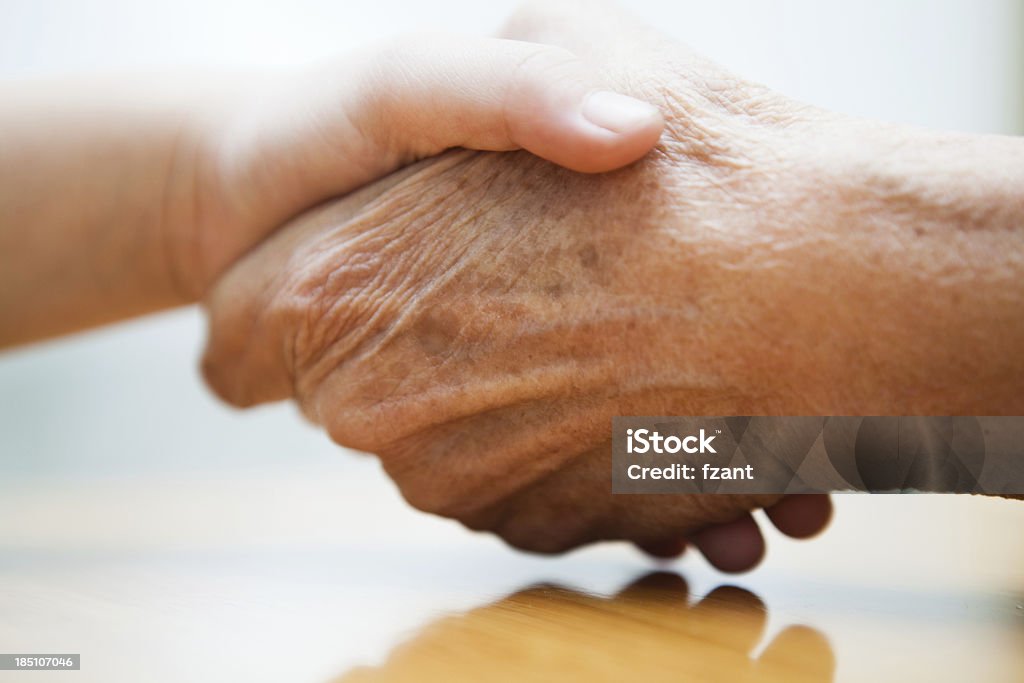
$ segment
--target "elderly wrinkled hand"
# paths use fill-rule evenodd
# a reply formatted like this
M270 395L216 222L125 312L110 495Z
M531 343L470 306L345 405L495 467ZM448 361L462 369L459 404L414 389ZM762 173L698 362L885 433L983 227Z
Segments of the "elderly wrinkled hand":
M596 177L572 173L524 153L498 154L458 151L426 161L295 220L237 263L206 298L211 322L203 369L212 388L237 406L291 397L340 444L376 454L412 505L498 534L517 547L552 553L600 539L626 539L655 549L716 522L750 521L746 511L779 503L781 496L614 496L610 495L610 418L623 414L755 414L778 410L813 410L826 397L785 384L805 375L794 368L785 381L772 381L767 369L792 350L766 344L766 298L789 304L788 276L778 266L811 250L791 220L812 188L786 166L804 149L799 139L815 113L726 73L643 27L625 28L615 14L570 24L562 14L526 11L510 24L513 36L556 43L581 52L592 41L608 52L603 72L611 84L633 87L636 95L663 102L668 131L653 157L623 171ZM817 531L827 519L827 503L819 500L800 516L776 507L779 526L800 537ZM611 68L616 52L628 49L631 62ZM745 567L751 557L722 563Z

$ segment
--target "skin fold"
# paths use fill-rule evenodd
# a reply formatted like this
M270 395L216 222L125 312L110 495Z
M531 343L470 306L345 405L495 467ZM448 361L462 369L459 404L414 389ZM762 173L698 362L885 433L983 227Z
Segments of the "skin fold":
M781 496L613 496L610 492L610 424L615 415L1015 414L1024 409L1018 390L1024 377L1024 246L1024 146L1016 139L938 133L851 119L795 102L740 79L613 11L546 6L522 11L509 25L508 36L560 45L595 60L609 85L661 106L667 129L653 155L626 169L598 176L576 174L529 155L454 151L429 159L295 219L237 262L206 296L211 330L202 368L213 390L236 406L292 398L341 445L376 454L411 505L498 534L515 547L553 553L597 540L622 539L654 547L779 501Z

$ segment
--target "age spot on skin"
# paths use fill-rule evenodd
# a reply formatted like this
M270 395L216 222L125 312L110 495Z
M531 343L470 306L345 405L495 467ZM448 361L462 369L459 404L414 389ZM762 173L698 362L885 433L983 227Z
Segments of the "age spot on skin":
M442 312L432 312L423 317L414 327L413 333L420 347L429 355L445 357L451 354L453 348L460 329L457 322L452 316Z
M545 294L552 299L560 299L564 293L564 286L560 281L552 284L547 285L544 289Z
M595 269L599 263L599 255L596 247L592 244L588 244L580 250L579 255L580 262L583 267L589 269Z

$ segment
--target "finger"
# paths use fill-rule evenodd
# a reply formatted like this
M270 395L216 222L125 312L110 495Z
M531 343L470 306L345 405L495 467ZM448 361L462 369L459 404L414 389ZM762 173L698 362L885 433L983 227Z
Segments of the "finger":
M830 497L824 494L802 494L788 496L771 507L766 508L766 513L768 517L780 532L793 538L808 538L821 532L828 524L831 518L833 509Z
M625 586L606 603L607 609L631 617L657 621L666 625L679 623L680 619L685 618L688 608L689 588L685 579L675 572L663 571L655 571L647 574Z
M829 641L822 633L811 627L800 625L794 625L786 628L774 638L761 655L757 662L757 669L772 679L799 681L832 681L835 672L836 660Z
M492 526L494 520L485 515L474 528L490 528L497 531L515 546L534 550L542 539L556 549L574 547L590 540L624 540L644 544L673 539L682 539L710 525L734 520L738 514L774 504L782 497L777 495L730 495L698 494L671 496L655 494L612 495L608 492L607 473L611 465L611 443L606 443L583 453L576 452L568 441L552 452L551 457L559 459L515 492L505 492L502 509L515 513L504 515L497 527ZM591 424L602 419L601 415L624 410L622 403L610 407L592 406L593 413L579 410L569 399L557 399L546 403L545 415L564 416L567 410L574 410L579 425ZM489 471L481 466L478 479L460 472L460 486L465 485L467 491L479 492ZM458 430L457 423L444 429ZM444 449L440 449L437 457L443 457ZM564 512L568 509L574 510L570 516ZM514 446L501 446L503 451Z
M745 513L733 521L722 523L695 533L690 539L712 565L721 571L731 573L746 571L756 566L764 556L765 547L764 540L756 523L749 513Z
M688 585L684 577L674 572L668 571L654 571L646 574L625 586L616 594L615 599L635 599L654 600L662 602L676 602L685 605L689 594Z
M657 541L640 541L635 544L640 550L654 558L668 560L677 558L683 555L686 549L686 543L685 539L679 538L670 538Z
M735 586L723 585L717 587L704 597L691 610L691 616L700 623L700 629L706 639L722 643L731 649L736 650L745 654L751 651L760 641L767 623L767 610L760 598L749 591Z
M635 614L642 613L646 616L658 618L662 616L672 618L688 608L689 588L685 579L675 572L663 571L655 571L645 575L623 587L610 601L609 607L614 608L620 607Z
M310 236L343 224L350 219L367 203L401 180L405 170L345 197L341 201L307 212L295 225L287 225L273 234L220 277L203 300L208 318L207 341L201 363L202 374L209 388L227 403L242 407L294 397L293 369L288 366L288 334L308 313L309 302L283 306L276 304L278 298L290 299L287 275L301 263L306 244L318 245ZM291 319L281 316L290 309L294 315Z
M603 88L597 75L577 56L562 48L512 40L442 36L406 37L400 45L373 55L360 68L362 76L348 113L354 128L371 142L369 153L383 154L385 159L401 162L437 153L453 146L498 151L522 148L553 162L583 172L604 172L631 163L649 151L658 140L664 122L655 106Z
M273 315L273 297L284 288L280 282L287 270L289 256L300 247L304 231L282 230L276 233L260 248L255 250L239 265L228 270L208 293L204 301L208 319L207 342L201 361L201 371L208 387L224 401L238 407L249 407L260 403L290 398L292 394L292 380L282 351L285 328Z
M236 121L220 146L228 167L243 175L239 186L251 188L239 205L266 205L265 197L274 197L279 220L318 201L347 192L410 162L455 147L497 151L523 149L578 172L603 172L624 166L640 158L656 144L664 123L653 105L610 91L582 60L562 48L510 40L440 35L409 37L297 75L289 74L288 86L267 87L268 99L251 107L243 126Z

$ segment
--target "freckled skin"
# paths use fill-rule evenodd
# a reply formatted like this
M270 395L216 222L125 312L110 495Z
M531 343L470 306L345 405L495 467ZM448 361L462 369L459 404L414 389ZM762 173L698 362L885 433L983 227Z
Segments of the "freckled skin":
M1024 409L1018 390L1024 378L1021 239L1020 164L978 189L930 171L965 153L989 154L1002 143L945 137L948 155L921 159L893 156L908 144L932 148L928 133L858 122L807 107L742 81L644 30L633 37L634 71L609 75L651 101L663 102L668 132L652 156L622 171L593 177L566 171L524 153L500 154L455 151L424 162L292 222L231 269L206 298L212 325L203 370L215 391L238 406L291 397L340 444L376 454L412 505L498 534L517 547L549 553L604 538L656 543L776 502L780 496L611 496L610 491L610 423L614 415L845 414L1013 414ZM971 204L980 198L1009 208L984 210Z

